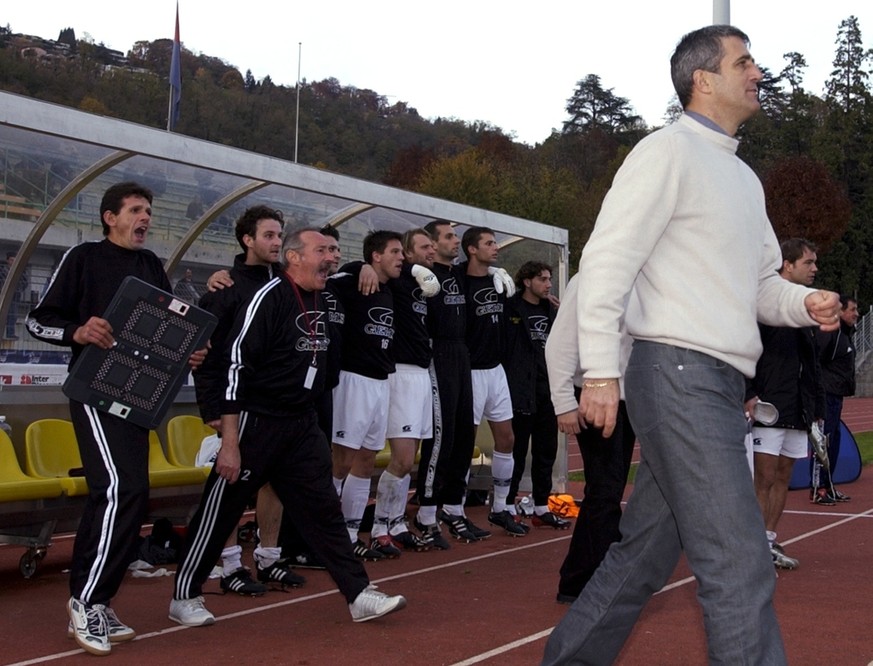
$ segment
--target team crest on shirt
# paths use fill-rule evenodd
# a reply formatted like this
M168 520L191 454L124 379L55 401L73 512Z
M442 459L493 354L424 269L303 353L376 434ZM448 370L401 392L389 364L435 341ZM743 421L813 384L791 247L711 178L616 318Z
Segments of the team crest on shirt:
M321 296L324 301L326 310L327 310L330 323L334 323L340 325L344 324L345 315L343 311L340 309L338 300L334 294L328 291L322 291Z
M467 302L464 294L462 294L456 279L453 277L448 277L442 284L442 290L444 293L444 305L463 305Z
M392 339L394 334L393 323L393 318L394 314L392 308L378 307L373 307L368 310L368 315L371 321L364 326L364 333Z
M326 327L324 319L325 312L317 310L310 310L297 316L295 320L295 325L302 334L298 339L295 346L296 350L302 352L311 352L326 351L329 344L326 334Z
M483 316L491 314L503 312L503 305L499 300L498 295L493 287L487 287L476 291L473 295L473 299L476 304L475 312L476 316Z
M539 315L532 315L528 319L530 334L532 341L538 341L545 344L548 337L548 331L549 319L547 316Z

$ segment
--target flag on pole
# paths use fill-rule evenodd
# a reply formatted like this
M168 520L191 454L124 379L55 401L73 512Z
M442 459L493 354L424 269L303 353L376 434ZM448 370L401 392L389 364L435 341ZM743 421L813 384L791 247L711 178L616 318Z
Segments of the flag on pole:
M168 114L168 131L172 131L179 119L181 106L181 51L179 21L179 9L177 0L174 38L170 72L170 96Z

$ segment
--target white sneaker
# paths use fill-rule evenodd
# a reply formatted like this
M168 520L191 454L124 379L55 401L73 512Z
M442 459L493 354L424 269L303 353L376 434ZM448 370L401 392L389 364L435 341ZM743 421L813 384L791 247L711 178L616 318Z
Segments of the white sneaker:
M101 604L86 604L78 599L71 597L67 604L68 612L73 628L73 637L81 648L95 655L106 655L110 653L111 647L109 639L105 606Z
M194 598L179 600L173 599L170 604L169 611L169 619L186 626L201 626L212 625L215 621L213 614L207 610L204 604L203 596L199 596Z
M349 606L353 621L358 622L368 621L402 609L406 606L406 599L402 596L389 596L377 590L375 585L371 584L361 592Z
M770 550L772 557L774 566L781 569L791 570L796 569L799 565L799 560L786 555L781 549L781 547L777 547L774 545Z
M106 617L108 636L110 643L117 643L131 640L137 636L135 630L121 622L115 612L110 606L105 606L104 611ZM72 620L68 625L68 637L75 638L75 631Z

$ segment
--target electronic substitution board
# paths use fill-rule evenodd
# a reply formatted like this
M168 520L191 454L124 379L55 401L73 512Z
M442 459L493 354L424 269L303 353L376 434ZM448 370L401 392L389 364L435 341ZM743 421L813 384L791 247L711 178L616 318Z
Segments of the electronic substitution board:
M111 349L106 350L87 344L73 367L63 387L66 396L149 429L157 428L189 372L188 359L194 351L204 348L217 323L213 315L137 278L130 276L124 280L103 316L112 326L115 343Z

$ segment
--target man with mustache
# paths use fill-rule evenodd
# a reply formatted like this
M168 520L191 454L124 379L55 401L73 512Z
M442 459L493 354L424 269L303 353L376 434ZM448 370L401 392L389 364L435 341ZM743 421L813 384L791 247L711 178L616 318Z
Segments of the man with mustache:
M403 596L388 596L373 587L349 540L339 501L332 483L330 450L318 423L315 402L325 387L329 344L327 315L320 291L324 288L330 265L325 237L316 229L306 228L287 234L282 245L285 273L270 280L238 314L228 347L229 366L221 419L222 446L206 484L201 504L190 524L183 559L178 568L169 618L188 627L214 624L214 616L205 608L201 589L228 535L234 530L250 495L269 481L305 541L323 563L348 602L354 622L367 621L405 607Z

